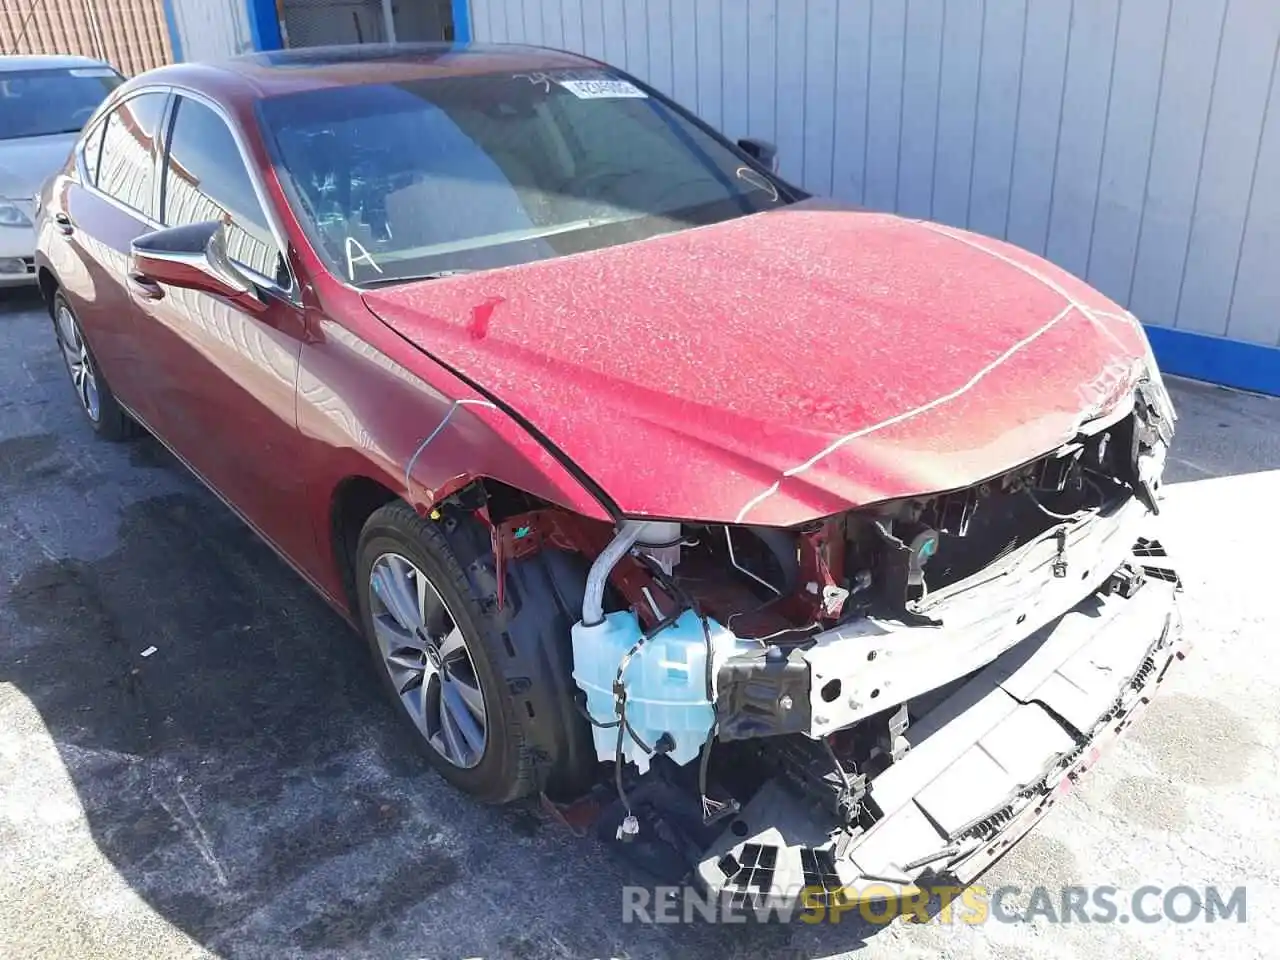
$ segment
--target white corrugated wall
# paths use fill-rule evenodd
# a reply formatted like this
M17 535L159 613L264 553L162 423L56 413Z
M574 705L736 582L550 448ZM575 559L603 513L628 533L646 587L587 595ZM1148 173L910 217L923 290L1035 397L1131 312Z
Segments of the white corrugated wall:
M778 142L784 175L816 193L954 224L1001 237L1048 257L1086 279L1151 324L1267 345L1280 344L1280 99L1276 67L1280 41L1279 0L470 0L475 40L529 42L587 53L629 71L689 107L731 137L754 135Z
M182 61L207 61L224 59L253 49L253 42L244 0L168 0Z

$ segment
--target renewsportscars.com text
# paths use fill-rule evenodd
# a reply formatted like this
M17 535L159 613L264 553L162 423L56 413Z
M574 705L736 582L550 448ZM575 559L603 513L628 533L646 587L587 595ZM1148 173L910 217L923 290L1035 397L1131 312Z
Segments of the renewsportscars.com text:
M1020 887L1016 886L937 886L900 893L891 888L871 886L857 890L841 890L824 894L820 888L803 888L794 893L734 900L716 897L691 887L623 887L623 922L643 924L789 922L816 924L859 920L872 924L887 924L900 917L910 921L966 924L1047 922L1054 924L1125 924L1247 922L1246 888L1143 885L1129 890L1113 886Z

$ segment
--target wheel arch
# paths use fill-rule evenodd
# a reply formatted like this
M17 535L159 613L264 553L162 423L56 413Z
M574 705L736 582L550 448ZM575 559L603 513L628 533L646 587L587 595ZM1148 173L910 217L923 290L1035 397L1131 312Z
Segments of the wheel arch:
M376 324L358 333L334 322L318 326L318 339L303 346L296 392L298 429L314 441L315 456L300 466L307 472L308 506L317 547L316 579L345 604L351 619L357 619L360 605L353 587L355 547L368 515L393 500L402 500L421 517L474 488L493 494L506 502L531 503L530 509L550 504L582 517L608 523L613 517L590 489L515 418Z
M60 287L58 280L51 269L41 264L37 272L37 283L42 297L47 309L52 316L53 309L53 299Z
M424 516L445 500L457 499L464 500L473 499L476 504L494 505L502 513L512 513L553 504L532 492L520 489L494 477L476 476L447 490L429 504L413 503L404 492L369 474L352 473L339 480L330 491L328 513L328 533L329 547L343 590L343 598L353 619L358 616L358 595L355 582L355 564L360 536L367 519L382 506L400 499Z
M353 474L342 478L331 491L329 499L328 531L330 549L343 590L343 598L353 621L358 618L358 597L355 581L355 561L360 534L369 516L387 503L403 498L400 492L395 491L379 480L367 475Z

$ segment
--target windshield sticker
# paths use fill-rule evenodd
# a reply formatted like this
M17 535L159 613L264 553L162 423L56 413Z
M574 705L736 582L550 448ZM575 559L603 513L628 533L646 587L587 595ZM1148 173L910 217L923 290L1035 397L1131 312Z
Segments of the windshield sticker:
M111 68L74 68L68 71L71 76L82 78L113 78L117 75Z
M351 282L355 282L355 267L357 263L366 263L380 274L384 272L365 248L354 237L348 236L345 242L345 249L349 278Z
M558 76L554 78L556 83L579 99L649 98L646 93L628 81L601 73L596 75Z

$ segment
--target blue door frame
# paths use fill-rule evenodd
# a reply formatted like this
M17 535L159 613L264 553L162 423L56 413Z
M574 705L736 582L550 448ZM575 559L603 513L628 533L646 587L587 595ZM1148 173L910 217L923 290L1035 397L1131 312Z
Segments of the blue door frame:
M465 44L470 43L472 38L470 20L469 0L452 0L452 10L454 29L454 42L458 44Z
M247 13L254 49L259 51L276 50L282 47L282 37L276 0L245 0ZM451 7L454 29L454 42L461 44L470 43L471 34L469 0L451 0Z
M246 10L254 49L260 51L281 49L283 43L278 12L275 0L246 0Z

